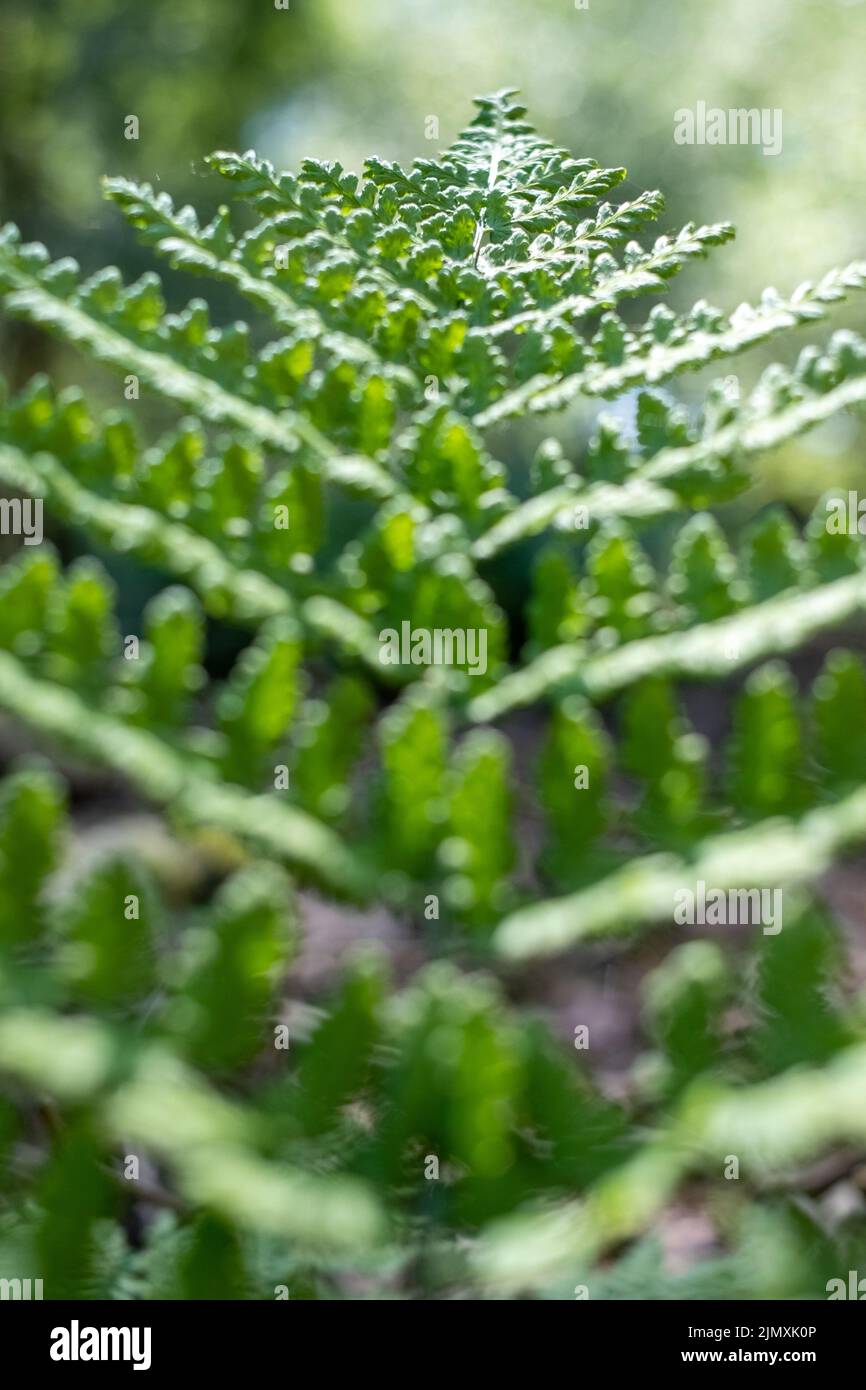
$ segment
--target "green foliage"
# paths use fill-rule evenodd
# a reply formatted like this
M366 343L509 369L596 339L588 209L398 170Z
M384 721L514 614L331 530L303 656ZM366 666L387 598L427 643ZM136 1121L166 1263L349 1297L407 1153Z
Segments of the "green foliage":
M121 863L108 863L93 874L64 913L60 926L62 970L89 1003L129 1005L145 996L155 983L155 926L151 894L135 873Z
M665 1060L660 1079L666 1089L678 1091L698 1077L719 1067L721 1062L721 1010L731 993L731 983L722 952L714 942L695 941L673 950L660 968L647 978L645 990L649 1030L660 1046Z
M592 851L608 819L607 792L611 754L607 739L591 709L575 696L570 696L554 709L540 759L539 784L548 835L547 862L553 879L566 879L592 863Z
M806 1253L822 1235L763 1199L761 1182L835 1146L863 1144L863 1004L838 988L844 954L831 913L807 892L839 854L866 837L866 672L858 655L832 651L814 681L778 662L866 608L866 581L858 538L767 510L734 545L711 510L749 489L750 460L866 398L866 342L845 331L743 389L728 375L711 386L697 415L671 395L677 376L812 322L866 278L858 265L727 315L700 300L686 313L631 305L733 235L727 223L637 241L663 210L659 193L609 202L625 176L539 138L509 91L479 101L475 120L447 152L406 169L370 158L361 177L317 160L282 174L252 154L216 153L206 162L228 205L207 222L149 186L110 178L105 191L146 243L176 270L216 282L253 320L221 322L203 298L170 313L157 275L84 274L6 229L0 239L2 304L121 374L127 408L102 411L38 377L0 408L0 478L44 506L60 551L86 540L96 552L63 565L49 542L11 555L0 573L0 708L52 750L65 776L32 765L10 772L0 790L0 1157L11 1198L0 1210L0 1273L28 1265L60 1296L163 1297L351 1297L360 1276L393 1296L524 1293L560 1298L568 1280L616 1290L642 1275L672 1286L646 1233L689 1176L713 1195L731 1152L743 1160L738 1223L718 1222L718 1257L689 1272L684 1287L822 1296ZM785 892L784 930L697 922L646 979L638 1046L611 1095L593 1021L525 1013L516 962L676 923L676 894L700 882L722 890ZM207 861L192 901L134 845L84 858L63 801L84 763L170 818L185 857ZM372 908L434 957L395 990L381 962L364 952L330 973L324 1004L305 999L324 892L362 936ZM623 399L596 420L583 451L545 439L524 472L501 459L504 420L560 410L578 397ZM721 702L746 670L720 737L702 735L686 683L719 681ZM123 590L131 561L167 579L141 613ZM513 546L532 575L525 597L498 557ZM449 638L441 660L414 647L418 633ZM820 1247L832 1272L848 1237Z
M322 1134L337 1122L342 1107L361 1093L370 1070L373 1050L381 1035L384 991L382 974L374 961L360 963L349 973L329 1014L319 1025L305 1050L297 1073L298 1097L296 1104L297 1117L304 1133L312 1135Z
M283 872L273 864L243 870L226 883L215 899L213 921L207 928L188 934L188 959L182 967L183 985L177 1003L177 1027L191 1058L216 1071L236 1067L254 1058L260 1050L264 1022L274 1007L274 988L288 962L295 937L288 904L289 884Z
M20 772L4 780L0 801L0 940L7 946L39 939L46 931L46 914L42 894L45 881L57 862L59 849L59 830L64 808L62 788L54 778L44 772Z
M493 730L475 730L468 734L453 759L448 797L448 820L449 838L441 847L442 859L453 872L446 884L446 895L450 907L475 927L489 926L509 900L508 881L515 857L511 831L512 801L509 783L510 771L510 744Z
M851 1039L847 1028L831 1001L840 952L833 925L820 911L812 910L801 917L794 932L779 940L777 950L764 949L759 963L759 999L764 1018L756 1031L755 1045L763 1065L774 1071L797 1065L824 1061Z

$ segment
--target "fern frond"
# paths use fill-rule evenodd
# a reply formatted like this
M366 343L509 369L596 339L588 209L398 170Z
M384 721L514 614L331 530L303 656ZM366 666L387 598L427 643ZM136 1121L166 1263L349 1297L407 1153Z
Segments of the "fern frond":
M619 485L582 480L575 474L566 485L548 489L511 510L474 542L471 552L478 561L487 561L510 545L551 528L568 532L615 515L635 519L665 514L687 504L690 494L697 494L699 505L726 499L747 485L748 477L737 469L752 456L764 453L824 422L840 411L861 405L866 399L866 342L858 336L843 331L834 335L823 354L813 346L802 351L793 375L778 366L768 370L748 399L740 404L736 383L720 380L710 391L710 401L703 424L688 443L671 444L646 457L632 454L621 461L622 479Z
M292 1296L345 1296L359 1267L390 1295L562 1297L563 1280L590 1276L597 1289L631 1288L641 1269L659 1270L659 1250L644 1237L692 1174L722 1254L659 1286L816 1296L812 1239L764 1199L770 1174L842 1145L866 1144L862 1001L837 971L845 941L822 904L804 890L866 834L866 666L851 652L832 652L802 698L792 672L766 657L797 651L866 610L860 530L828 525L825 503L802 530L778 507L760 512L735 546L709 510L746 492L755 457L866 401L866 341L849 331L802 350L793 368L767 367L756 384L716 380L696 412L657 386L683 373L780 339L866 283L862 261L728 315L701 301L677 314L657 302L627 312L626 299L663 294L672 276L732 236L726 222L640 242L664 211L661 193L621 196L625 170L574 157L536 132L510 89L478 100L476 116L448 150L407 167L370 157L361 173L306 159L297 173L278 172L254 153L217 152L205 162L215 183L241 203L207 223L149 185L109 179L104 191L148 246L176 270L216 284L218 306L236 297L251 321L218 324L204 298L170 314L159 278L128 283L113 268L87 276L9 228L0 233L0 300L9 311L125 375L124 394L142 409L93 413L79 390L36 379L0 404L0 479L118 564L86 554L65 565L24 526L24 502L3 502L27 543L0 568L0 709L69 764L76 794L81 758L157 808L183 837L177 856L207 858L192 903L156 854L114 825L109 844L67 814L63 780L43 767L24 767L0 785L0 1170L14 1222L0 1211L0 1256L8 1249L50 1272L54 1297L266 1297L292 1279ZM653 970L635 999L646 1033L617 1061L617 1101L578 1063L588 1025L563 1049L545 1024L510 1007L496 973L676 919L677 894L701 880L712 889L792 889L781 934L679 943ZM547 438L526 461L494 429L581 398L624 402L599 415L580 458ZM731 731L716 754L681 686L718 680ZM332 960L354 934L385 939L408 986L393 993L381 963L364 952L331 985ZM720 1168L732 1149L745 1164L735 1223L713 1199ZM116 1170L130 1143L165 1184L148 1194ZM133 592L117 593L140 564L168 580L138 613ZM524 569L494 562L511 546L550 534L527 548L530 598L521 613ZM246 643L225 672L206 618ZM333 953L325 915L334 909L304 887L382 914L343 909ZM301 917L311 913L311 947L294 976ZM305 1000L311 976L328 975L330 1000ZM525 706L549 705L502 728L480 727ZM172 1210L160 1226L139 1210L155 1196ZM820 1246L836 1261L848 1237L828 1233Z
M514 960L559 953L582 941L605 936L630 933L673 918L678 890L700 881L725 890L744 884L765 888L803 884L821 875L845 848L862 843L866 835L866 789L862 788L832 805L813 809L799 819L773 818L702 841L688 859L663 854L639 858L576 894L522 908L501 922L493 936L493 949L505 958Z
M682 602L687 573L674 555L666 593L659 596L660 611L651 620L646 599L637 633L614 645L603 612L585 626L597 628L594 643L585 638L551 648L521 669L503 676L494 688L468 701L467 716L478 723L497 719L512 709L552 697L581 693L594 702L603 702L617 692L654 675L688 680L720 680L769 656L794 652L823 630L841 625L866 606L866 575L862 573L860 551L848 537L828 535L823 526L826 516L819 506L808 532L808 542L796 573L789 570L785 589L768 597L749 586L744 569L750 558L733 570L742 598L721 613L693 608ZM719 583L726 556L710 554L704 583ZM681 534L681 541L690 536L692 547L707 519L698 514ZM683 548L680 559L688 562L689 553Z
M262 1158L250 1144L250 1125L242 1107L213 1091L200 1076L157 1047L141 1049L127 1079L117 1083L124 1040L97 1019L67 1019L47 1011L20 1009L8 1011L0 1022L0 1070L48 1094L81 1103L91 1099L104 1130L118 1142L141 1141L172 1168L179 1187L190 1202L207 1206L247 1229L275 1233L305 1244L339 1250L363 1250L381 1240L387 1227L376 1197L361 1180L303 1172Z
M657 385L686 370L697 370L716 359L734 356L787 330L823 318L825 306L840 301L848 291L866 287L866 264L855 262L841 270L832 270L815 285L805 282L787 299L768 289L757 307L742 303L729 317L701 301L686 315L677 316L657 305L646 323L636 331L620 326L622 360L612 365L599 354L588 358L579 371L558 380L550 376L538 375L501 398L478 417L476 423L482 428L525 413L539 414L561 409L580 395L613 397L635 387Z
M839 1053L827 1067L796 1071L738 1091L699 1085L687 1095L669 1127L653 1135L642 1152L597 1187L586 1202L566 1204L543 1213L513 1217L488 1231L472 1258L477 1279L500 1292L534 1288L592 1260L605 1249L646 1230L685 1172L713 1165L720 1167L731 1151L741 1156L744 1166L760 1173L790 1165L818 1152L829 1140L863 1142L866 1051L861 1044Z
M241 376L249 361L244 331L210 329L205 303L193 301L184 313L166 319L159 280L152 274L126 289L109 271L82 283L74 261L50 262L41 245L18 246L14 229L7 227L0 235L0 282L8 312L41 326L88 352L98 361L133 375L154 391L208 421L230 425L264 445L293 456L302 444L312 452L329 478L361 494L381 498L394 494L393 479L372 460L357 454L343 454L302 414L289 408L284 396L266 384L267 349L251 367L241 395L223 385L228 369Z
M371 890L370 874L336 834L314 818L272 796L254 795L209 776L150 732L92 710L75 692L32 678L12 656L0 652L0 706L15 717L33 725L44 736L76 750L124 776L146 796L173 809L192 823L217 827L257 844L273 855L300 864L337 890L365 898Z

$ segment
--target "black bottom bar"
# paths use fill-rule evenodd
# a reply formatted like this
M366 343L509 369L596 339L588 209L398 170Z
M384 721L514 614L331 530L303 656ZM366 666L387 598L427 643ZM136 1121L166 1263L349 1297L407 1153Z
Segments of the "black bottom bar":
M356 1321L360 1310L348 1303L278 1302L269 1303L82 1302L0 1302L0 1324L5 1362L61 1378L126 1373L161 1377L167 1372L266 1374L281 1366L290 1375L303 1351L306 1360L318 1357L332 1373L335 1352L342 1348L356 1370L361 1369L371 1327L387 1339L414 1325L417 1306L388 1302L386 1315L363 1303L363 1323ZM545 1355L570 1346L576 1368L594 1361L613 1371L666 1371L674 1367L699 1370L709 1366L783 1368L797 1364L825 1373L859 1357L866 1328L865 1312L849 1302L573 1302L563 1309L522 1302L515 1323L513 1310L503 1323L501 1303L475 1303L470 1311L462 1301L434 1315L438 1333L445 1317L450 1327L471 1335L471 1344L493 1360L500 1348L511 1357L517 1337L526 1352L533 1345L521 1337L542 1335ZM458 1355L453 1340L431 1336L431 1324L421 1331L426 1379L439 1355L449 1363ZM335 1331L350 1332L356 1327L363 1340L334 1338ZM377 1362L388 1343L377 1342Z

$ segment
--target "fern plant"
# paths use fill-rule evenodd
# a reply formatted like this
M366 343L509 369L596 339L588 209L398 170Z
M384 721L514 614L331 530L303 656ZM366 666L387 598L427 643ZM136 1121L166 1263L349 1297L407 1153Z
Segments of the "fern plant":
M252 154L213 154L206 167L236 201L207 223L148 186L107 179L106 195L173 269L219 281L215 302L244 301L254 320L215 324L202 298L172 312L156 274L127 285L113 268L87 276L6 228L0 238L0 292L7 312L46 329L121 375L117 403L97 412L79 391L36 379L4 398L0 420L0 478L44 505L64 550L92 548L65 566L50 543L22 546L0 573L0 707L55 759L9 773L0 806L0 1159L7 1173L0 1274L44 1278L48 1297L343 1297L543 1295L643 1296L821 1296L863 1233L859 1217L830 1232L790 1200L809 1159L866 1143L863 1002L841 989L841 932L811 886L838 855L866 837L866 672L856 654L833 650L807 690L779 660L866 608L860 538L828 529L823 505L802 529L781 509L761 513L734 553L712 510L750 488L751 459L866 399L866 341L841 331L743 391L730 375L710 386L697 418L662 388L677 377L810 324L866 280L863 264L726 314L700 300L688 314L632 306L734 233L726 223L638 241L664 209L660 193L610 201L625 175L549 145L506 91L479 101L475 119L449 150L408 170L371 158L362 177L314 160L284 175ZM521 1000L524 962L594 943L579 959L591 973L601 941L631 944L650 927L667 928L670 953L642 982L642 1050L614 1096L581 1017L567 1019L568 1047ZM81 764L101 768L163 814L186 846L209 846L219 885L203 902L179 901L132 852L78 871L63 786ZM345 904L385 906L433 961L397 988L369 952L349 961L330 999L299 1005L292 971L314 889ZM786 892L784 931L761 936L671 935L676 892L695 883ZM690 1174L714 1203L714 1256L673 1282L650 1230ZM557 413L577 399L633 402L633 422L600 409L578 465L552 437L524 465L513 456L511 422ZM718 756L689 720L681 685L722 680L731 695L731 729ZM131 633L116 589L134 561L166 579ZM224 679L207 675L213 623L243 631L245 644ZM524 622L502 555L532 556ZM527 768L517 719L529 707L539 733ZM452 661L431 659L433 634L446 634Z

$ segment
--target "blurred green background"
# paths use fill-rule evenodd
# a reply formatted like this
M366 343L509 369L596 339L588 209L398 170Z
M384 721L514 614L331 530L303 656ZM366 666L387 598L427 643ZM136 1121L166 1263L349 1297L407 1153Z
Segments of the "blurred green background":
M58 254L74 254L88 270L113 261L134 275L151 261L100 198L99 177L105 172L147 179L209 212L215 193L199 162L213 147L253 146L280 166L291 167L306 155L338 159L356 169L368 152L405 161L446 145L468 119L471 95L510 84L520 88L538 128L577 153L629 168L625 192L661 187L668 201L661 228L726 218L737 223L738 240L674 282L671 299L679 307L705 296L727 310L771 284L783 291L866 253L864 225L866 5L863 0L732 0L716 7L691 0L587 0L501 0L289 0L285 10L271 0L68 0L0 1L0 204L3 213ZM828 484L857 485L864 434L851 419L837 421L768 461L758 502L776 494L805 509ZM674 111L702 100L710 106L782 108L783 152L773 159L756 146L678 146L673 141ZM3 356L16 384L44 365L51 348L40 336L16 328ZM862 326L865 311L855 303L835 321ZM138 116L140 139L124 139L126 116ZM676 388L688 400L702 389L706 376ZM431 115L438 119L439 139L428 140ZM809 330L790 339L792 355Z

